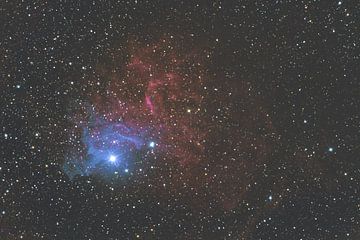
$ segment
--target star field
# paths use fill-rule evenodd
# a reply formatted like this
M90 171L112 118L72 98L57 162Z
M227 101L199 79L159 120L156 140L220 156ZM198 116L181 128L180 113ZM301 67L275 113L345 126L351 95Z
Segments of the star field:
M1 33L0 38L0 93L1 111L0 148L0 239L220 239L339 239L360 240L360 118L359 43L360 4L356 1L292 1L288 0L260 1L235 0L225 1L11 1L0 2Z

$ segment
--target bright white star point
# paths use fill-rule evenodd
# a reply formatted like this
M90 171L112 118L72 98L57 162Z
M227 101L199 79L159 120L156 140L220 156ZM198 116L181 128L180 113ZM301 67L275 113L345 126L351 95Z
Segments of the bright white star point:
M116 156L114 155L110 155L109 160L111 162L115 162L116 160Z

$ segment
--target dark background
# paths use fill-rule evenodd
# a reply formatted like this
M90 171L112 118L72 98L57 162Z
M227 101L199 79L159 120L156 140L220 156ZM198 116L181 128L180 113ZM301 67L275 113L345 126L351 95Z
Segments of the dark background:
M0 1L0 86L1 119L0 151L1 155L0 182L0 239L283 239L360 239L359 152L360 148L359 13L359 1L138 1L30 1ZM210 135L210 150L207 166L225 185L211 185L202 195L208 198L200 208L186 197L162 196L148 192L135 182L116 186L113 192L107 184L96 178L90 177L70 181L61 169L67 144L68 114L69 102L74 99L88 99L96 90L103 91L108 84L104 79L98 87L85 79L97 79L96 65L103 61L111 63L111 52L117 48L126 48L129 39L138 38L145 43L154 42L168 33L180 38L179 46L211 49L211 57L207 65L209 76L207 98L209 102L208 118L213 120L218 130ZM266 146L269 150L257 157L253 165L242 168L239 162L245 151L241 149L242 140L250 141L249 136L239 137L243 132L242 125L250 129L252 135L271 139ZM243 186L248 186L242 195L230 193ZM224 198L231 198L230 204L220 204ZM266 128L256 125L271 122L271 127ZM246 179L246 184L238 183L239 179ZM216 188L229 188L223 191Z

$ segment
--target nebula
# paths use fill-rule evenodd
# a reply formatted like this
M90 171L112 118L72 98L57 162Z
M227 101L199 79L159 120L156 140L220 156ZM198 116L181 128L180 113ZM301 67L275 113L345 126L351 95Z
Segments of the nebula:
M183 166L199 163L202 159L206 141L206 121L202 117L204 113L202 106L203 98L202 93L203 87L204 69L201 62L201 58L194 52L181 54L174 48L169 48L172 39L164 39L151 45L133 47L129 48L129 59L119 68L123 70L116 73L111 69L107 72L108 66L100 67L104 81L110 78L107 94L98 94L89 99L85 105L92 106L78 111L75 115L81 112L82 117L72 120L75 126L81 126L80 133L81 146L71 148L67 155L67 160L64 165L64 170L70 178L79 175L90 175L94 174L107 176L114 173L125 175L131 173L137 161L142 162L147 157L146 153L156 148L157 159L176 165ZM139 162L138 169L143 168ZM76 139L74 132L72 137Z
M266 168L274 147L277 135L264 102L252 93L252 87L248 82L240 80L232 85L213 85L212 78L206 58L211 54L206 50L200 50L197 43L197 48L177 48L178 44L174 38L165 38L150 44L132 41L126 51L110 50L111 60L98 65L96 69L100 79L106 83L106 89L102 92L94 93L89 91L89 99L76 110L72 121L75 125L73 139L79 139L80 145L70 146L64 169L70 178L79 175L95 175L107 179L119 178L129 180L136 184L132 185L160 196L168 196L172 194L180 196L197 210L208 211L203 203L215 202L227 211L231 211L249 196L254 187L253 183L258 182ZM224 105L229 102L235 102L238 104Z
M81 128L81 143L85 151L72 151L72 154L68 154L67 160L64 165L63 168L66 174L72 179L77 175L86 176L93 174L109 175L109 173L117 175L123 176L130 172L138 160L138 156L140 152L145 153L155 147L154 143L148 135L148 131L129 126L121 122L116 122L100 117L92 111L87 113L90 116L87 122Z
M155 194L165 194L174 193L189 197L192 205L199 209L203 202L207 202L215 199L225 210L230 210L239 204L242 199L246 198L251 183L255 181L257 176L249 174L266 163L273 145L272 138L274 130L264 104L254 96L248 94L249 85L239 80L238 85L243 83L243 88L227 88L234 94L220 95L213 94L210 99L209 91L215 91L220 86L211 86L211 79L206 68L204 56L209 56L208 52L191 49L177 49L175 39L165 38L150 44L145 44L132 41L126 52L127 61L121 61L124 52L112 51L112 64L103 64L96 67L102 80L107 81L106 93L92 94L85 106L91 106L78 111L79 117L73 119L81 136L81 146L73 147L64 168L71 179L76 175L95 175L105 178L119 177L123 179L131 176L135 182L154 187ZM236 101L232 99L242 99L242 105L227 107L235 118L229 118L225 116L221 119L208 118L216 115L223 102ZM196 200L187 189L192 189L196 194ZM236 139L236 141L227 141L227 139ZM259 129L266 133L266 138ZM164 189L163 184L170 187ZM221 127L228 125L232 128ZM222 174L225 170L228 174Z

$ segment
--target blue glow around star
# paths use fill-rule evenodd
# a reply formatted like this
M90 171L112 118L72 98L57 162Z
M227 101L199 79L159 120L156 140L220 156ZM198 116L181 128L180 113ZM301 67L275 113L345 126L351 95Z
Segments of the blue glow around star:
M109 161L115 163L117 159L118 158L114 155L110 155L109 157Z
M106 176L115 172L126 174L132 171L139 155L143 148L152 148L156 145L154 141L149 143L146 139L144 130L137 129L128 127L123 123L116 122L116 123L98 119L93 117L88 123L86 127L83 127L81 141L85 151L81 152L74 152L68 156L63 168L65 172L69 177L71 179L77 175L86 176L93 174L98 174Z

